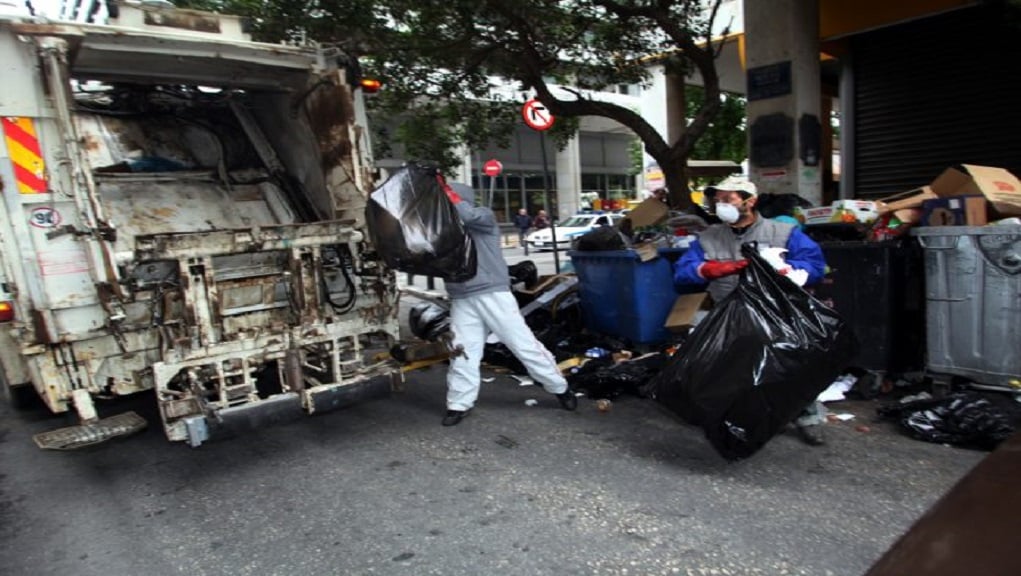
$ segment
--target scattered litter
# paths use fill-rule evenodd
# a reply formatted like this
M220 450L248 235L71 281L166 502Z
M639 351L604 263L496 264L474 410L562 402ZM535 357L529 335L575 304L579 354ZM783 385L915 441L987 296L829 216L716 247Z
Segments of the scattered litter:
M493 377L484 377L480 379L482 380L480 381L487 383L494 381L496 379Z
M596 407L599 412L605 413L610 411L612 407L612 402L607 399L598 399L596 402Z
M594 347L587 350L586 349L585 356L591 358L601 358L611 353L604 348L598 347Z
M537 406L539 402L535 399L528 399L524 402L526 406Z
M924 391L918 394L906 396L900 399L899 402L902 404L906 404L912 402L926 400L930 400L934 397L930 394Z
M531 378L523 376L515 375L511 375L511 377L519 381L519 386L530 386L536 384Z
M831 421L839 421L841 422L853 420L856 416L854 414L846 413L841 413L837 414L835 413L831 413L827 415L827 419Z
M858 425L860 426L856 426L855 430L862 433L870 433L871 431L870 427L865 425Z
M498 435L494 442L501 446L510 449L517 447L518 443L514 440L506 436L502 435Z
M846 393L852 389L857 380L855 376L850 374L846 374L838 378L825 390L818 396L817 400L824 403L827 402L841 401L846 399Z

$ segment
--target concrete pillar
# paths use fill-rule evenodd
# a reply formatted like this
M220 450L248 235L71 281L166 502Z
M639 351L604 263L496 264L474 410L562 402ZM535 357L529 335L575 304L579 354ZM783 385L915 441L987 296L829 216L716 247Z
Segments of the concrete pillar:
M558 215L561 221L576 213L579 209L581 186L581 173L580 146L577 131L562 150L557 150L555 154L556 194L558 210Z
M795 193L816 204L822 201L822 123L830 120L821 116L820 101L818 0L776 0L769 2L744 2L744 18L746 34L750 175L761 193Z
M465 144L460 144L456 146L455 152L461 160L460 164L454 169L453 175L453 180L459 182L471 185L473 173L473 155L470 149ZM481 171L481 165L477 168Z

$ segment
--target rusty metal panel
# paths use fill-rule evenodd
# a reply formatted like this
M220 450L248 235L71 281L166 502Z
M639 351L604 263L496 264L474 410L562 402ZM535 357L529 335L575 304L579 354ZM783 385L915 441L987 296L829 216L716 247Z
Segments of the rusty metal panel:
M220 20L216 14L205 14L189 11L148 11L144 12L144 24L152 26L157 26L190 30L201 32L220 33Z

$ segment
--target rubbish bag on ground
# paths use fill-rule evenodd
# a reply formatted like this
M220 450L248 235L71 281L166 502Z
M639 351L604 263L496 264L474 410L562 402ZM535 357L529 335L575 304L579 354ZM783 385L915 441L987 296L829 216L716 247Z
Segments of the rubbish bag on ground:
M615 363L611 355L589 360L568 375L567 380L572 389L585 392L588 397L594 399L612 399L624 394L641 395L641 389L651 376L660 370L666 361L666 356L659 353L653 353L634 359Z
M1007 413L994 405L987 399L972 393L956 393L945 397L890 404L879 407L876 411L882 416L898 420L901 426L914 438L922 441L978 447L991 450L1014 433L1014 428Z
M477 259L475 247L453 205L448 199L440 183L437 168L417 164L408 164L397 171L372 193L366 208L366 221L371 240L385 263L391 268L408 273L438 277L448 281L461 282L471 279L476 275Z
M628 248L628 242L626 238L616 227L610 226L600 226L586 233L579 237L575 249L579 251L599 251L622 250Z
M724 458L737 459L752 455L789 422L838 376L856 352L857 344L850 327L838 315L788 279L778 274L759 255L753 245L745 245L741 252L751 263L741 274L737 288L719 303L694 330L662 371L648 383L646 392L691 423L702 427L711 444Z
M450 323L449 310L431 302L422 302L413 306L409 313L409 328L416 337L430 341L437 341L441 335L450 329Z

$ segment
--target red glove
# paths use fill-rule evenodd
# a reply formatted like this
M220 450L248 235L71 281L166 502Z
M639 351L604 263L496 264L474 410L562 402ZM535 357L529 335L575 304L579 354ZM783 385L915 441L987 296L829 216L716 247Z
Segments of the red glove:
M452 187L448 185L442 175L437 175L438 182L445 192L448 198L451 203L456 204L462 201L462 199Z
M698 273L701 277L707 280L714 280L726 276L738 273L749 264L747 259L733 261L727 261L709 260L699 266Z

